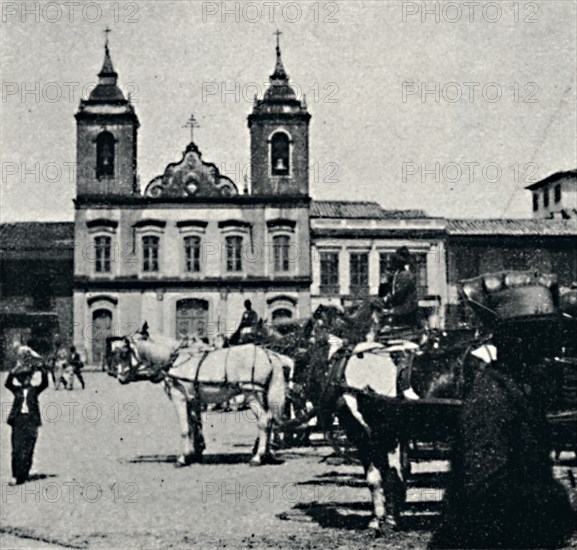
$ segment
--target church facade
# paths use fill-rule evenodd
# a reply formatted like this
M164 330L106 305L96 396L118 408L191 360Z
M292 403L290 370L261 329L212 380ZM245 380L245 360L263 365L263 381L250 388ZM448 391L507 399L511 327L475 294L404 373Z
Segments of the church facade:
M90 342L85 346L89 363L102 362L106 334L130 334L146 320L151 331L175 337L229 335L235 330L243 312L245 300L250 299L257 314L270 321L301 317L310 313L311 258L310 231L310 201L308 183L308 129L310 114L291 88L277 47L277 59L269 90L255 105L247 120L251 138L251 191L241 194L234 182L219 173L217 166L204 161L198 147L191 141L180 159L170 165L141 192L136 182L138 117L118 86L107 44L99 82L87 100L83 100L76 115L78 176L75 206L74 311L74 342Z

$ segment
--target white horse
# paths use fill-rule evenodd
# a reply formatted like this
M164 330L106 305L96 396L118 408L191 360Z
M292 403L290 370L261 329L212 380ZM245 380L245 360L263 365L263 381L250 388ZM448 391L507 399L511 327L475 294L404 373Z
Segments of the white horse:
M201 461L205 445L202 431L201 404L221 404L238 395L243 395L256 418L259 435L250 464L277 463L270 453L270 436L273 422L280 424L286 396L287 375L294 368L292 359L252 344L248 344L216 350L205 344L195 344L184 349L173 340L164 338L146 339L138 335L132 340L126 339L116 342L111 351L114 372L121 384L144 379L156 382L164 380L166 392L174 404L181 429L183 451L177 460L176 467L185 466L195 461Z

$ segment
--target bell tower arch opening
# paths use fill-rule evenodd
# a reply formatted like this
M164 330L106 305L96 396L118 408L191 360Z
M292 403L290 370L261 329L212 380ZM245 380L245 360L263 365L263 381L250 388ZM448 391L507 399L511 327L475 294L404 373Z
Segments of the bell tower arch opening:
M103 130L96 138L96 175L98 179L114 176L115 154L115 139L112 133Z
M271 176L290 176L291 162L291 140L289 135L283 130L276 130L270 139L270 160Z

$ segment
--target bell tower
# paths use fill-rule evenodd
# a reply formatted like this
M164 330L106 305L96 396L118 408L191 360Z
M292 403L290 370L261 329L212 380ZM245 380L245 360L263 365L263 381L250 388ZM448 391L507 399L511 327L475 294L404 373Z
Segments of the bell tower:
M103 65L98 77L98 83L86 100L82 99L78 111L75 116L77 123L77 196L101 195L130 195L137 192L137 133L139 122L133 106L117 85L118 76L113 67L109 50L108 37L110 30L106 28L105 52Z
M281 33L277 30L276 63L274 71L270 78L270 86L265 93L263 99L255 99L253 110L248 117L248 126L250 130L251 146L251 193L255 195L276 195L309 196L309 145L308 129L311 116L307 111L305 102L298 99L289 82L289 78L282 63L279 39Z

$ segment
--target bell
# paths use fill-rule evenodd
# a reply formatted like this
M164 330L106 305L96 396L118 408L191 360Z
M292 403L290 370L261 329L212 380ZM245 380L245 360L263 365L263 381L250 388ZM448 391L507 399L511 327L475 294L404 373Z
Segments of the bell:
M277 160L275 167L275 170L286 170L286 167L282 158L283 157L279 157Z

